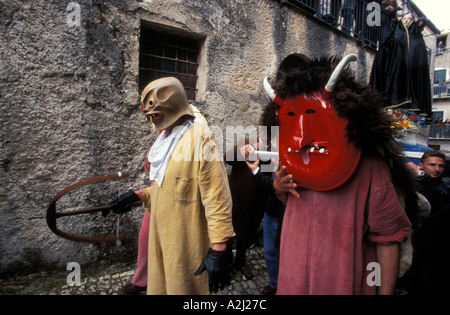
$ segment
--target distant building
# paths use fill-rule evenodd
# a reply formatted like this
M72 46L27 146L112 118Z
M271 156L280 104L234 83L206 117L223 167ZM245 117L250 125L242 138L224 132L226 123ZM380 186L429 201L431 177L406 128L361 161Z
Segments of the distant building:
M435 115L433 121L437 121L441 117L443 121L450 120L450 37L449 39L450 29L449 31L443 32L437 37L435 44L435 57L434 80L433 106Z
M433 123L430 127L428 143L433 148L450 152L450 46L449 37L450 31L445 31L437 36L435 44L435 63L434 74L433 97Z
M430 82L432 86L432 115L431 120L432 124L425 130L419 130L419 134L415 138L423 136L424 140L421 143L429 146L435 149L446 150L450 150L450 126L445 126L442 124L438 124L438 120L444 122L448 119L450 119L450 44L448 37L450 31L440 31L431 20L427 20L427 25L423 32L423 38L427 46L430 75ZM406 19L416 18L416 20L425 16L424 12L412 1L407 1L397 0L400 10L398 13L399 18Z

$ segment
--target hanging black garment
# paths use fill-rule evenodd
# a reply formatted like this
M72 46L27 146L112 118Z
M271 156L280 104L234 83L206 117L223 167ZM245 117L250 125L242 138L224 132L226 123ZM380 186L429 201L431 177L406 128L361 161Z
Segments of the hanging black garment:
M410 87L409 83L410 73L410 69L408 63L409 58L408 39L408 33L406 28L402 22L396 24L394 29L380 48L375 57L372 68L370 80L370 84L376 91L384 94L388 99L388 103L392 106L399 106L410 102Z
M419 110L421 114L425 114L431 121L432 113L432 97L431 86L428 62L428 55L425 43L422 34L424 25L419 26L418 21L412 23L408 29L409 31L410 52L411 80L411 97L413 109Z
M386 96L391 107L411 110L416 112L431 117L431 88L426 47L421 33L423 28L420 28L414 20L408 27L404 25L403 21L399 21L395 26L393 30L386 40L382 45L376 55L372 68L370 80L370 85L378 92L382 93Z

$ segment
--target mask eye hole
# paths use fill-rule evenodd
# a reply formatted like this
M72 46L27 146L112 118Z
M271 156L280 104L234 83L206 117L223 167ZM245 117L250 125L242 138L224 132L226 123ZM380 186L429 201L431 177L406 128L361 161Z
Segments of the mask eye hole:
M304 112L308 114L312 114L316 113L316 111L312 109L308 109Z
M295 113L291 111L286 114L290 116L295 116Z

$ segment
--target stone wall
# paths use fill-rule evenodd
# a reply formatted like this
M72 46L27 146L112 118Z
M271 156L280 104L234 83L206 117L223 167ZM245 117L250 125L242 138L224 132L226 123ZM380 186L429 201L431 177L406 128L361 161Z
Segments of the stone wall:
M292 8L271 0L220 0L214 1L192 0L104 1L94 0L60 1L38 0L0 0L0 106L1 110L0 201L0 272L12 269L63 266L72 261L82 264L105 258L132 260L136 258L137 240L143 209L138 208L120 218L120 229L130 237L122 245L78 243L54 235L47 227L45 217L48 204L54 195L66 186L82 179L123 171L130 173L129 179L90 186L69 193L59 201L56 208L66 211L105 203L120 192L142 187L149 182L143 168L145 153L155 138L139 109L138 75L139 34L142 21L191 33L205 39L200 60L197 105L211 125L224 130L228 126L256 125L261 109L268 102L262 87L262 79L275 73L279 63L287 54L300 53L310 57L322 55L356 53L359 57L358 63L352 66L358 78L367 80L374 55L373 51L362 49L356 41ZM104 218L98 213L70 218L61 222L61 227L76 233L98 234L115 233L116 217L112 215ZM66 22L74 4L80 8L80 25Z

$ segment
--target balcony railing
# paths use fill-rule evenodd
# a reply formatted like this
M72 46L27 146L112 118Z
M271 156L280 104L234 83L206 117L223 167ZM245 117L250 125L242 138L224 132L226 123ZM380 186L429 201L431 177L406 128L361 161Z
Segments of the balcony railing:
M433 98L450 98L450 84L436 84L434 85L433 94Z
M439 125L430 125L429 136L429 138L450 138L450 125L445 125L441 124Z
M377 49L382 44L389 34L391 27L392 18L396 13L381 5L379 12L375 12L367 6L375 0L279 0L284 4L289 4L303 11L308 13L335 28L338 29L362 42L363 46L367 45ZM379 20L378 25L370 26L367 20L370 20L378 14Z

